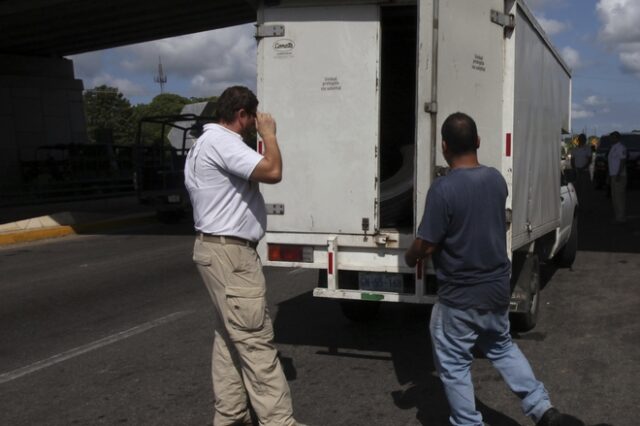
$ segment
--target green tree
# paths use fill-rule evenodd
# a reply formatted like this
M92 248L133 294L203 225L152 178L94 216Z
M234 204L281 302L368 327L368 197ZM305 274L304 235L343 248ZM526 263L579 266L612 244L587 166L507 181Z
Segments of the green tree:
M135 124L136 132L138 127L138 123L144 118L150 117L178 115L182 110L184 106L193 102L189 99L176 94L165 93L155 96L150 104L142 104L136 105L133 109L133 114L132 118ZM144 144L148 144L160 141L162 129L160 125L150 124L143 125L141 138ZM163 143L169 143L166 137L170 128L165 128L165 137Z
M133 113L133 109L129 101L117 88L103 85L85 91L83 99L87 124L88 135L91 142L112 142L115 144L123 144L128 145L133 143L135 132L135 126L132 120Z

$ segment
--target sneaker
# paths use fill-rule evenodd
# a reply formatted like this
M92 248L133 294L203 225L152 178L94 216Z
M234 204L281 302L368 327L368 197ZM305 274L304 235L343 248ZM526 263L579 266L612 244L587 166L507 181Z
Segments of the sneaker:
M536 424L536 426L561 426L562 419L562 415L558 409L551 407L545 412L540 420Z

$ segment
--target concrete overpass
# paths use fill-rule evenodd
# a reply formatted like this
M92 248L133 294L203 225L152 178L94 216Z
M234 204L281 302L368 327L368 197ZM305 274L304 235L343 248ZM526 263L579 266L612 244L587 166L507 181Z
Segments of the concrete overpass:
M86 142L87 138L82 101L82 81L75 79L72 62L64 56L230 26L255 21L255 0L191 0L187 1L165 0L1 0L0 5L0 205L7 204L2 195L17 189L21 182L20 159L35 146Z
M4 0L0 2L0 53L28 56L58 57L202 31L255 21L255 9L250 0L192 0L186 1L162 0Z

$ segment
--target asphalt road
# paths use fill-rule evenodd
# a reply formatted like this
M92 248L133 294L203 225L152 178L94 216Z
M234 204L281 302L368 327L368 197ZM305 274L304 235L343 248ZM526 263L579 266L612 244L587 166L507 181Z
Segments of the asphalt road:
M208 295L189 257L193 240L188 223L173 226L153 225L112 234L67 237L57 240L0 248L0 425L210 425L213 397L210 383L211 307ZM368 324L354 324L343 318L336 302L312 298L317 275L303 270L267 269L268 297L276 331L276 341L292 390L296 415L300 421L314 425L447 425L448 407L439 381L434 374L427 328L428 307L390 304L384 306L378 319ZM534 331L514 337L551 394L554 405L573 416L574 424L629 426L639 425L637 399L640 392L640 291L640 238L635 217L627 227L609 227L606 199L601 191L584 198L580 221L581 236L580 251L573 270L546 268L540 322ZM493 426L532 425L520 412L519 404L486 359L478 359L472 367L478 402L487 422ZM632 202L630 214L640 213Z

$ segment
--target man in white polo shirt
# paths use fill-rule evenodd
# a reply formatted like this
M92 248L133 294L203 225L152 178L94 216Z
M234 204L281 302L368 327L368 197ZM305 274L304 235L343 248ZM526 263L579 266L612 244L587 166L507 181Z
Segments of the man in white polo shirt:
M265 279L255 246L265 232L266 220L265 205L257 183L278 183L282 175L282 161L276 138L276 123L270 115L257 112L258 99L247 87L235 86L225 90L217 101L217 124L206 124L202 135L190 150L185 167L185 183L190 195L197 235L194 248L193 258L209 292L215 308L215 333L212 360L212 371L215 405L213 426L252 425L248 401L254 410L262 426L299 426L293 416L290 391L273 343L274 333L265 298ZM264 156L249 148L241 136L257 129L265 146Z
M626 169L627 153L626 147L621 141L621 136L619 132L615 131L608 136L611 140L612 144L608 154L608 167L611 189L611 195L614 213L614 224L622 224L626 222L626 213L625 213L627 177Z

